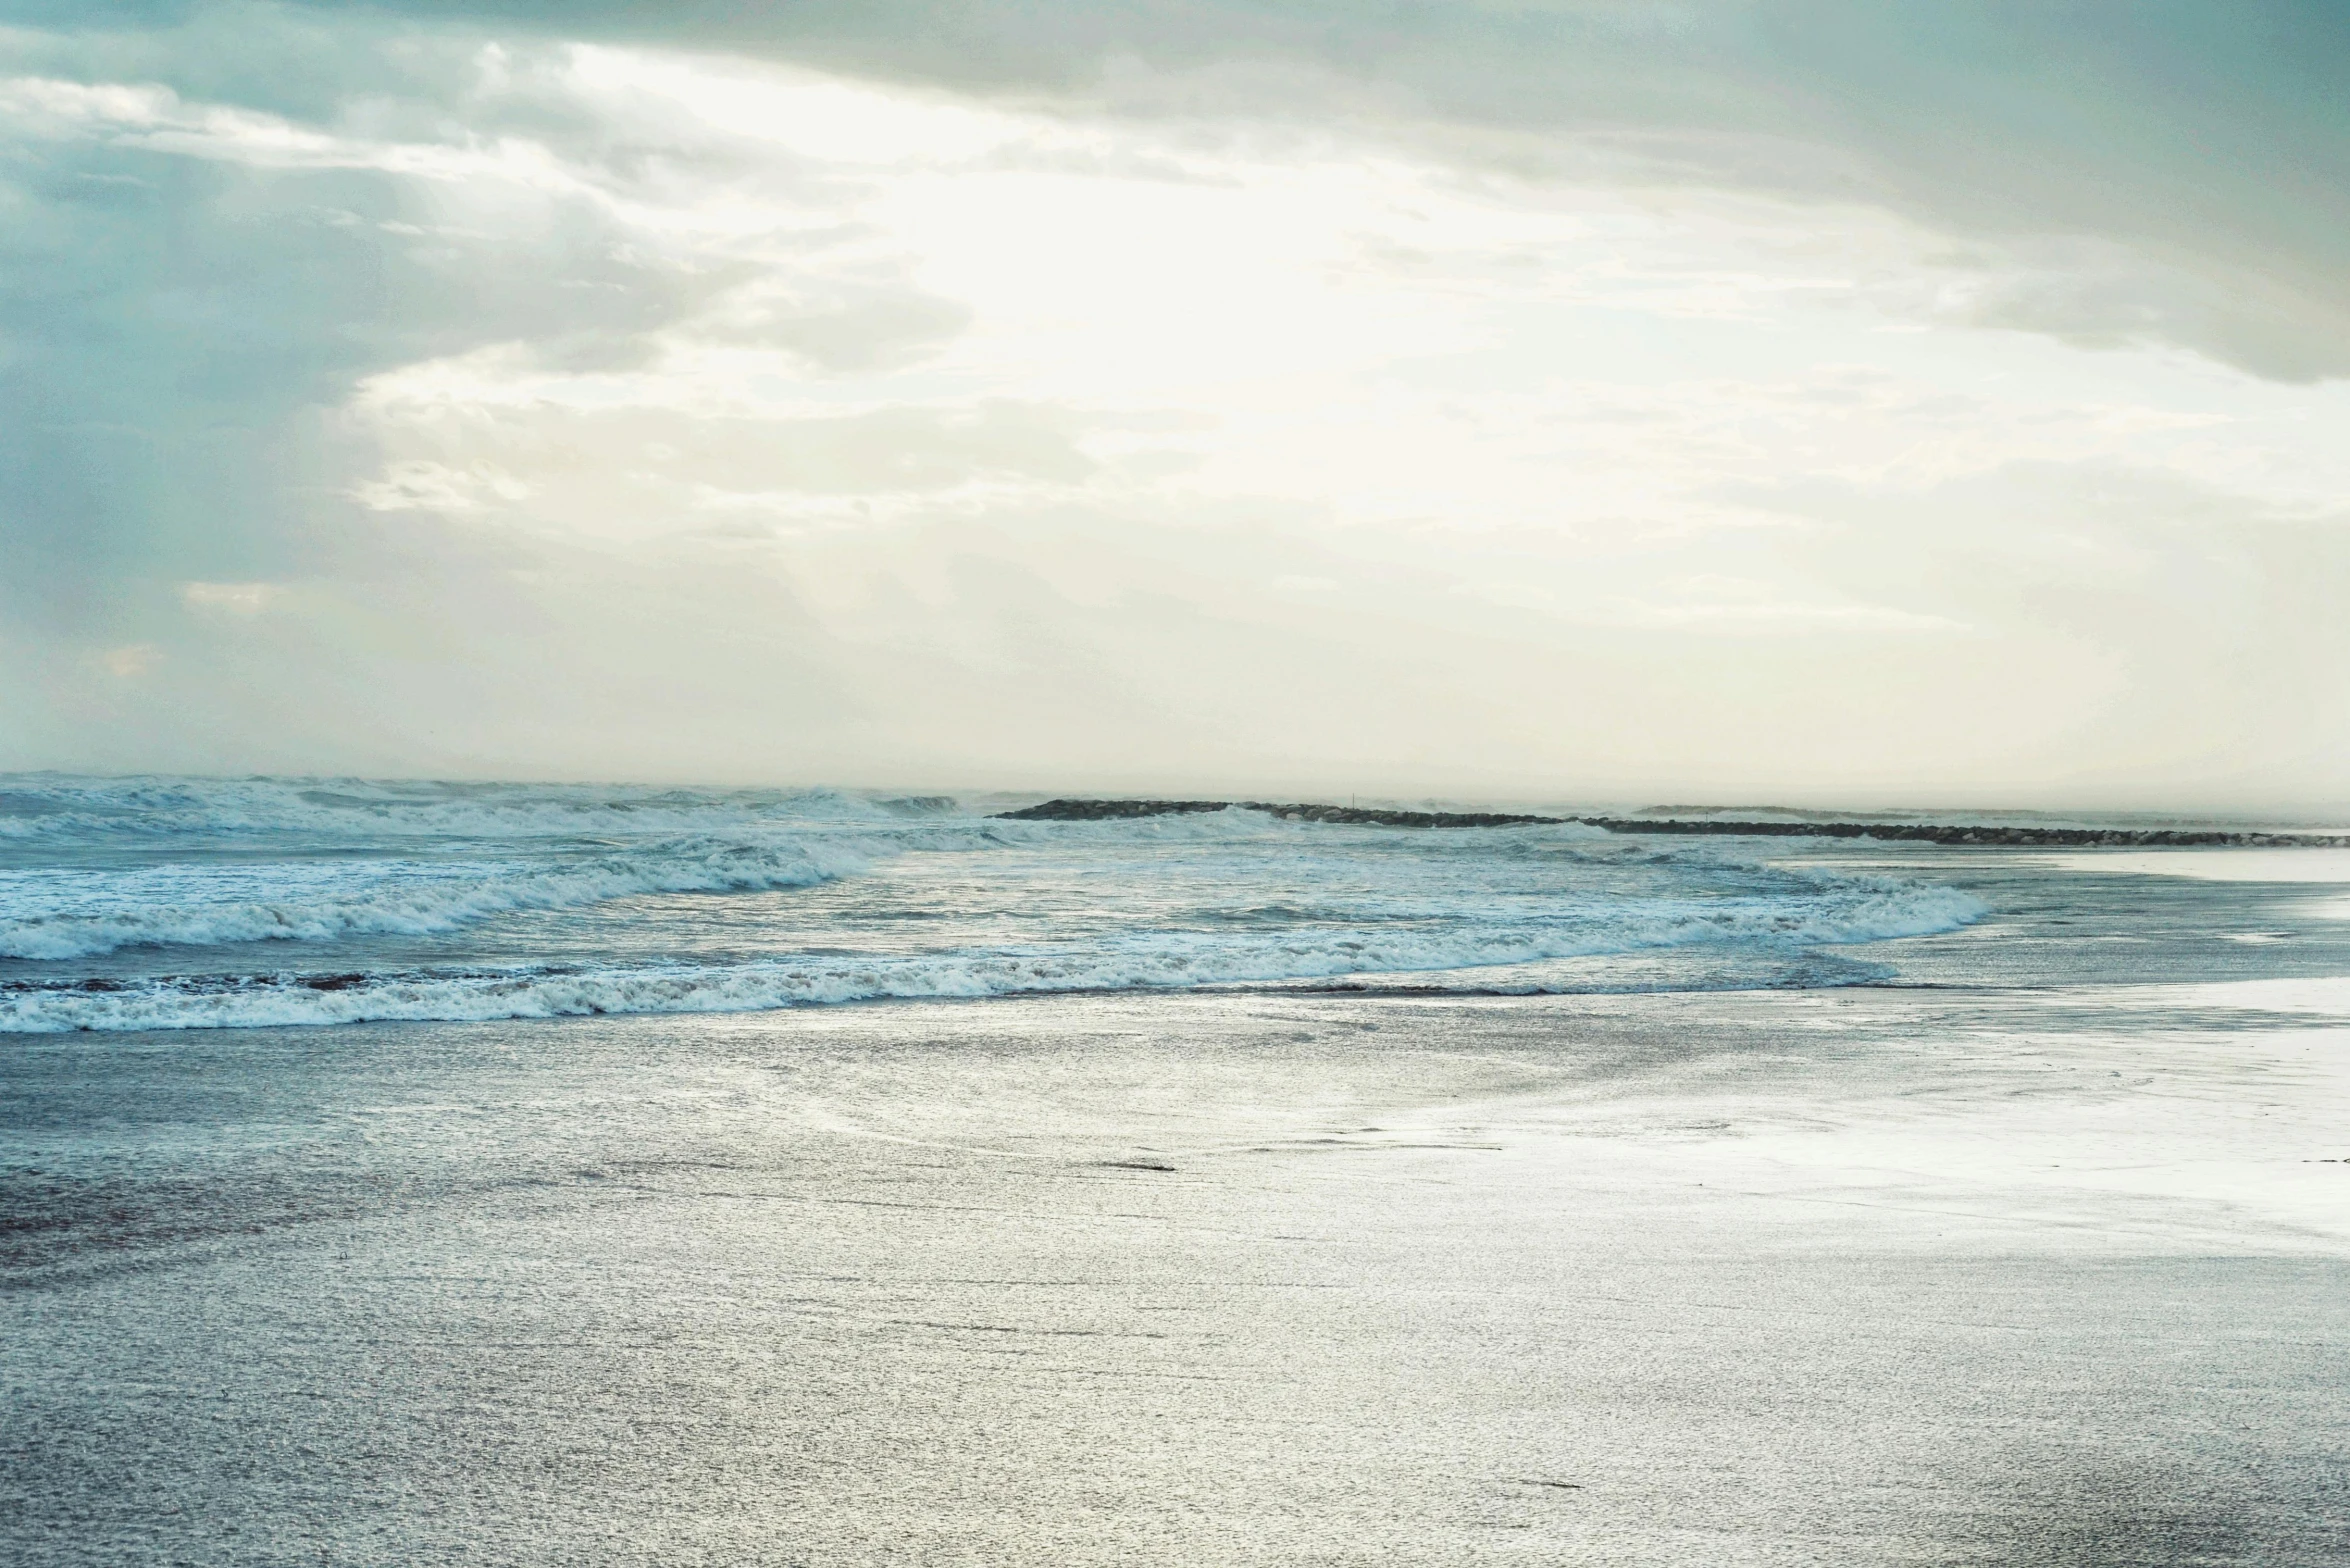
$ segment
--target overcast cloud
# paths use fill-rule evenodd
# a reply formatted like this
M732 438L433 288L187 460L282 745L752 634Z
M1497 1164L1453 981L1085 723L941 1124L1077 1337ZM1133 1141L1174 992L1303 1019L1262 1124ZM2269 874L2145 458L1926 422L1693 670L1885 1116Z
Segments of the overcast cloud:
M0 766L684 778L954 786L1296 789L1483 796L2315 807L2348 787L2350 220L2350 26L2334 6L1582 4L1362 8L1332 4L673 6L11 6L0 40Z

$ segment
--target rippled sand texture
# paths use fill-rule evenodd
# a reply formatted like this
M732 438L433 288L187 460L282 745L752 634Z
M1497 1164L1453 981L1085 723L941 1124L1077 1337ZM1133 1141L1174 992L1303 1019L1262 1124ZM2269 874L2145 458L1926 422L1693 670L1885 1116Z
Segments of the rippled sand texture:
M903 1004L746 1016L15 1039L5 1055L8 1267L0 1556L11 1562L2318 1564L2350 1561L2350 1129L2338 987L2323 985L1456 999L1201 995Z

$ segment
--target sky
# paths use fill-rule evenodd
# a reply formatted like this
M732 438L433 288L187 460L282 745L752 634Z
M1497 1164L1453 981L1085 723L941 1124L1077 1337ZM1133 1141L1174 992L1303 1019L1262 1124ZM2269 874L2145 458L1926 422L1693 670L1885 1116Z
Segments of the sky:
M2316 2L1665 0L1054 0L336 5L0 0L0 769L313 773L1502 799L2339 812L2350 788L2350 8Z

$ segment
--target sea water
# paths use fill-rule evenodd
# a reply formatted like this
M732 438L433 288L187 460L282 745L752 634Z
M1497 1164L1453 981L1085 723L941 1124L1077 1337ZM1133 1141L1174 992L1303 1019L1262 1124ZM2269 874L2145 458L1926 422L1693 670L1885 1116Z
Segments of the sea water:
M103 1030L746 1010L870 1000L1330 981L1518 991L1831 985L1888 976L1883 965L1839 956L1842 947L1958 928L1986 912L1979 898L1929 879L1856 870L1790 845L1626 837L1575 824L1429 831L1292 822L1245 810L1103 822L1002 821L943 799L888 799L844 793L334 782L18 779L0 791L0 1031Z
M1554 825L1456 832L1291 823L1239 811L1102 824L1003 822L995 803L857 793L40 777L8 780L0 825L0 1559L29 1564L527 1563L1890 1564L2094 1568L2350 1564L2350 886L2330 850L2061 852L1791 838L1651 838Z

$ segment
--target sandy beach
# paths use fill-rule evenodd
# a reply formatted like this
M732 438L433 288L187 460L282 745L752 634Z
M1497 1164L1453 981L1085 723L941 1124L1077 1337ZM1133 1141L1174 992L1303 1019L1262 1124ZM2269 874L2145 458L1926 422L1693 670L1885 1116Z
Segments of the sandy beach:
M2318 1563L2350 1560L2340 1479L2350 1472L2350 1226L2336 986L2279 994L2227 985L2145 990L2126 1036L2110 996L1934 990L1484 999L1231 994L888 1005L783 1014L12 1041L9 1085L52 1168L14 1179L5 1535L15 1561L896 1562Z

